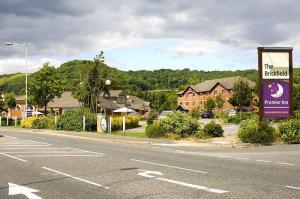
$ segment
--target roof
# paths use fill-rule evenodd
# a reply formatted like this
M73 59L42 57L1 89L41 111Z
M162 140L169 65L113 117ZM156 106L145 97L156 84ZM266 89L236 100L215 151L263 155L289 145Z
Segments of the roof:
M189 111L189 110L186 106L180 105L178 105L176 109L176 110L180 110Z
M123 93L125 92L122 90L110 90L109 93L110 91L110 96L113 97L118 97Z
M17 96L15 97L16 101L19 101L24 100L25 102L26 98L26 95L22 95L24 96Z
M147 110L145 111L149 110L150 106L150 102L148 102L136 96L129 95L129 97L127 101L130 105L130 109L131 108L135 110Z
M47 106L50 108L75 108L80 107L80 105L79 101L75 98L73 97L71 92L63 92L60 98L56 97L52 100L54 101L49 102Z
M254 88L255 86L255 82L248 80L239 76L235 76L233 77L223 78L219 79L207 80L196 85L192 85L188 86L190 87L197 92L207 92L212 90L218 83L228 90L234 89L233 88L233 87L236 81L241 78L242 79L246 80L249 84L250 87ZM184 90L177 94L182 94L186 91Z
M110 108L112 107L113 109L117 109L121 107L121 106L114 102L102 97L99 98L100 106L103 107L111 109Z

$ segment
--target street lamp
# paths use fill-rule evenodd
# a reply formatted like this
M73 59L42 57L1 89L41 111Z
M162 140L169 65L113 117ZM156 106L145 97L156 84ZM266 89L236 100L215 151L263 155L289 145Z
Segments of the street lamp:
M25 118L27 118L28 101L28 64L27 66L28 58L27 54L29 43L18 43L6 42L5 45L8 46L20 46L25 48L25 53L26 61L25 66L26 64L26 89L25 102L26 100L25 105Z

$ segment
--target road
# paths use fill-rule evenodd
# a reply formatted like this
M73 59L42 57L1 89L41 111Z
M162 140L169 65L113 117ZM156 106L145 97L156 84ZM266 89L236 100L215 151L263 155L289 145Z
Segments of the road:
M106 199L113 198L181 198L291 198L300 198L300 145L278 145L263 147L240 148L186 147L176 147L166 144L157 144L134 142L126 142L110 140L98 140L94 138L67 136L54 133L44 133L25 131L0 129L0 133L5 136L0 138L0 198L29 198L34 199L45 198L102 198Z

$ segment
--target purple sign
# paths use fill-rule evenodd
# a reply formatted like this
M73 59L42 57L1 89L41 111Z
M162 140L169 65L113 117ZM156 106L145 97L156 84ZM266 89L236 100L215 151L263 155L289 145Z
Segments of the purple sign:
M263 83L263 103L263 113L263 117L266 118L286 118L290 117L290 88L289 84L283 81L279 80L271 80Z

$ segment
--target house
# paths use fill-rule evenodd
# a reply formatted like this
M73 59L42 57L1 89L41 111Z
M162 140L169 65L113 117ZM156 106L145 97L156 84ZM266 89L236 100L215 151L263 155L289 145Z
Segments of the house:
M235 83L241 77L237 76L235 77L231 77L219 79L208 80L200 83L196 85L191 85L181 92L177 93L177 102L179 110L183 109L191 112L193 108L199 107L200 111L205 109L205 104L208 98L216 98L219 94L224 100L224 106L220 109L215 108L215 111L228 111L234 108L229 102L229 100L234 92L232 90ZM250 87L255 88L255 82L245 79L249 83Z
M16 106L15 108L8 111L8 117L13 118L17 117L18 118L24 118L26 114L25 111L26 111L26 96L24 95L22 96L17 96L15 97L16 101ZM32 116L32 112L36 109L33 106L29 105L27 106L28 108L27 115L30 116Z
M150 102L147 102L144 100L135 96L127 95L126 95L125 91L121 90L111 90L110 93L110 100L108 96L106 96L102 95L98 100L99 103L98 106L99 113L107 113L111 114L113 112L112 111L125 106L134 110L137 112L142 114L150 110ZM61 114L68 110L75 109L82 107L82 104L74 97L73 96L71 92L67 91L62 93L61 97L58 97L54 98L52 102L49 102L47 107L49 112L52 114L60 115Z

